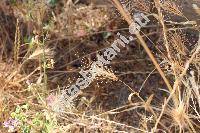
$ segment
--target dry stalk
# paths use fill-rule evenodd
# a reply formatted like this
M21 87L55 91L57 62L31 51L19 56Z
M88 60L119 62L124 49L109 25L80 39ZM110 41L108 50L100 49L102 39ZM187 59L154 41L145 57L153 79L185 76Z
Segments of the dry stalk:
M170 84L168 79L166 77L164 73L161 69L157 61L151 51L148 47L144 40L140 34L141 33L137 33L135 34L138 39L140 43L143 47L150 58L155 66L159 73L163 79L170 92L172 92L173 89L172 88ZM118 0L112 0L114 3L116 7L120 13L128 23L129 25L133 24L131 23L135 21L131 18L131 15L126 13L126 12L123 8L121 4ZM175 105L178 104L178 100L175 96L174 98L174 101Z
M199 53L200 49L200 36L199 34L199 39L196 50L195 51L192 55L190 59L186 62L185 67L181 74L180 73L180 77L176 79L176 81L174 83L172 92L171 92L169 97L168 98L165 102L162 108L162 110L159 116L159 118L158 118L154 128L154 130L156 130L159 122L161 118L164 113L164 111L170 100L175 92L179 85L179 84L183 78L187 71L190 65L194 59L197 54ZM192 125L190 125L193 130L195 132L193 128L192 127Z
M170 62L173 63L173 60L171 56L171 52L169 46L168 38L167 33L167 28L164 23L164 19L163 19L164 17L161 11L161 5L159 0L154 0L155 6L156 7L158 12L158 16L154 16L156 17L159 22L160 20L160 22L162 26L163 32L164 42L167 52L168 55L167 55ZM179 104L178 98L176 97L177 95L175 91L174 95L175 93L174 98L175 99L174 102L176 107L178 107L178 102ZM176 67L172 64L171 64L174 74L175 75L176 75L175 68ZM169 91L172 92L172 90Z

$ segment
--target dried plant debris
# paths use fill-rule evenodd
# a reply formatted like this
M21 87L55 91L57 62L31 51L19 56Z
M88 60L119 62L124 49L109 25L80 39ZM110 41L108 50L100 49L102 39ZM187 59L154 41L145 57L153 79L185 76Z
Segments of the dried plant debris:
M29 0L25 2L16 1L14 8L14 13L17 18L20 19L25 20L23 21L27 22L31 21L35 23L35 25L36 25L41 27L44 22L47 21L48 16L49 14L50 8L47 4L45 0L37 1L31 0Z
M199 0L0 0L0 124L0 132L18 132L35 133L39 132L52 133L78 132L83 133L118 133L151 132L198 132L200 129L200 89L200 47L199 24ZM138 33L131 36L128 23L122 19L129 15L138 20L141 13L148 17L149 21ZM119 9L122 15L111 12L112 8ZM158 72L155 68L155 65L158 60L157 68L162 67ZM139 45L139 43L143 43L144 49ZM153 63L148 56L148 53L152 60L155 56ZM166 76L163 81L160 75ZM117 1L123 5L117 5ZM108 50L110 45L113 49ZM140 22L145 22L143 18ZM135 23L140 24L139 21Z
M93 32L97 31L107 23L109 22L109 13L107 8L105 7L98 7L96 8L91 5L85 6L87 5L80 6L76 5L78 6L73 5L73 3L67 3L69 4L65 4L63 12L57 16L56 17L56 23L57 23L54 30L55 33L60 33L64 35L75 36L77 37L86 35L92 32Z

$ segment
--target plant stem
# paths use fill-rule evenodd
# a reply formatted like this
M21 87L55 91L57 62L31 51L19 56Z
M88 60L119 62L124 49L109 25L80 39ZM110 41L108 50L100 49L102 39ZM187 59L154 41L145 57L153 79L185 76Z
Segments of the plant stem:
M135 34L138 39L140 43L143 47L151 60L156 68L163 79L170 92L172 92L173 89L172 88L170 84L168 79L166 77L164 73L161 69L159 65L151 51L148 47L146 43L142 37L139 32ZM120 13L122 15L129 25L131 25L134 21L131 16L130 14L126 13L121 4L118 0L112 0L114 3L116 7ZM173 98L175 106L179 105L178 104L178 100L177 97L174 96Z

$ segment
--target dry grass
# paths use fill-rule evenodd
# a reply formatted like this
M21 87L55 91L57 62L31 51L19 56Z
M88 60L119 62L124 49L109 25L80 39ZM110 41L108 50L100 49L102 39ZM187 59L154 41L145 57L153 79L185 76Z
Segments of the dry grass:
M21 2L11 3L7 5L4 1L0 2L0 69L0 132L46 132L50 133L55 132L118 132L126 133L131 132L192 132L196 133L200 131L200 85L199 81L200 77L200 37L198 20L190 20L184 12L185 8L180 6L178 2L169 0L165 1L156 0L148 1L129 0L125 1L114 0L107 2L97 2L88 5L84 2L68 0L52 1L50 2L29 0L29 3ZM150 23L134 36L134 40L126 48L122 48L120 52L110 65L103 68L96 66L93 70L96 75L89 87L83 89L73 97L70 101L66 101L61 92L73 84L79 76L79 71L82 69L87 70L97 58L97 54L102 52L111 45L113 41L117 38L115 34L118 30L126 36L130 36L127 27L134 21L132 15L136 12L143 12L151 19ZM112 18L111 5L115 7L120 13L122 18ZM200 17L198 4L196 4L191 7L195 14ZM130 4L131 9L124 10L122 5L123 3ZM3 122L7 122L8 127L3 127ZM14 122L8 124L10 118ZM15 124L15 119L19 122ZM10 21L9 25L5 24Z

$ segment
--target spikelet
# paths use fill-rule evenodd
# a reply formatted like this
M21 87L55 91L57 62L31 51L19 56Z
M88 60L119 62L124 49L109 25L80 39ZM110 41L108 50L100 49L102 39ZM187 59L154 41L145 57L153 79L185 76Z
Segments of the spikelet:
M14 48L14 61L16 66L18 62L18 60L19 52L21 40L19 39L21 39L20 34L19 21L17 18L16 29L15 35Z
M177 33L173 33L172 35L172 32L169 36L169 37L171 44L176 51L180 54L185 56L185 54L186 56L188 51L187 48L185 46L184 42L185 42L184 38L179 34Z
M174 14L179 16L183 16L183 14L180 10L178 6L173 2L167 1L163 1L165 2L161 3L161 7L166 11L169 13Z
M140 11L149 12L150 12L150 2L147 0L120 0L120 2L122 5L124 9L125 10L131 13L133 13L131 12L135 9Z
M185 47L185 43L186 41L184 37L179 33L175 32L176 33L171 33L168 35L169 39L170 46L170 50L173 62L172 61L175 70L174 70L176 74L180 75L179 74L184 70L185 61L187 60L187 56L189 52L187 48Z
M179 106L175 109L173 109L170 111L172 115L172 117L175 123L181 127L184 127L186 125L186 121L185 118L187 117L186 110L186 106L184 102L182 101L181 100Z
M151 9L150 4L151 6L150 1L144 0L133 0L133 2L134 8L138 9L138 10L146 12L150 12Z
M176 76L179 76L182 72L184 69L184 63L181 61L174 60L173 63L174 69L174 73L175 71Z

